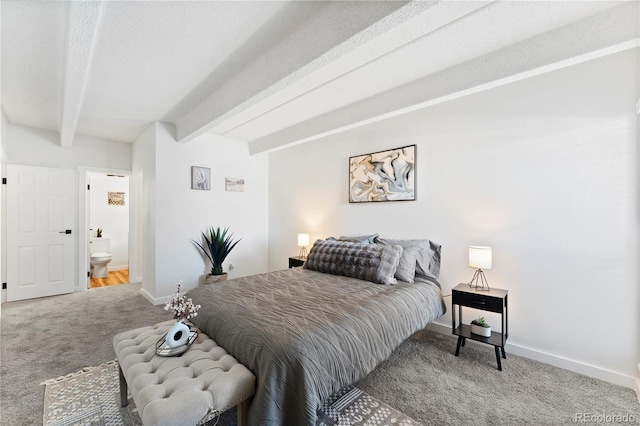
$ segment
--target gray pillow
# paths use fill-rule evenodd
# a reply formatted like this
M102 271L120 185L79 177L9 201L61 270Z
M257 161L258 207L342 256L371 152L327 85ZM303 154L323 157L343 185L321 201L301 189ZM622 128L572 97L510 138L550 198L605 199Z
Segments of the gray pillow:
M341 241L345 241L356 242L366 244L374 244L375 239L380 235L376 233L376 234L357 236L342 236L338 239Z
M417 259L420 254L421 249L418 247L407 247L403 249L398 266L396 270L395 277L399 280L410 283L414 282L416 271L416 265Z
M394 276L403 250L401 246L387 246L332 240L317 240L312 247L303 268L330 274L346 276L368 281L375 283L388 285L398 283Z
M388 245L399 245L404 248L411 247L418 247L422 249L417 258L416 273L427 275L439 276L441 259L441 245L427 239L416 239L410 240L388 239L379 237L375 239L375 243L387 246Z

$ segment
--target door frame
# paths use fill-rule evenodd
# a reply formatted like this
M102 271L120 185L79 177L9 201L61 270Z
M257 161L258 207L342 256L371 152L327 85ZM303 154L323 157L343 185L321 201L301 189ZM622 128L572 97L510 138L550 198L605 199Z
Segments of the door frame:
M134 182L132 171L120 169L78 166L78 207L79 205L78 224L78 287L75 291L85 291L89 289L90 279L86 273L90 271L89 248L89 227L90 201L87 192L91 174L113 174L129 176L129 235L128 239L129 251L129 272L130 282L134 282L139 275L137 269L138 254L137 239L136 239L138 223L137 222L137 186Z

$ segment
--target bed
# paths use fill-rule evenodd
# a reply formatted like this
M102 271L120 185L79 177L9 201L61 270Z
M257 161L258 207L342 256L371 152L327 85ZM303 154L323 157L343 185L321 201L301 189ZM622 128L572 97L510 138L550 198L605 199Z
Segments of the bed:
M377 251L378 264L374 269L381 270L386 262L399 266L398 245L367 249L360 243L319 240L312 248L305 266L235 279L191 290L186 295L202 306L193 322L257 376L257 389L249 410L249 425L315 426L317 409L324 400L337 391L363 378L390 355L406 339L445 312L440 287L432 274L415 274L411 283L400 281L387 285L353 277L375 263L370 252ZM349 251L357 250L358 254L350 257L351 261L362 265L345 271L344 266L350 263L343 255L320 253L319 244L323 241ZM386 280L394 270L383 272ZM342 265L342 269L334 267L336 262ZM313 260L326 259L314 265ZM405 256L412 250L404 248Z

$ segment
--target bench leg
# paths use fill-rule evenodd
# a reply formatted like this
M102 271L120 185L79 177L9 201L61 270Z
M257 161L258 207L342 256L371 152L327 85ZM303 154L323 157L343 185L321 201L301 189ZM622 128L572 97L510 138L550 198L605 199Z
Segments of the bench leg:
M125 408L128 404L128 386L120 365L119 366L119 380L120 390L121 406Z
M250 401L251 400L246 400L242 402L237 406L237 426L246 426L247 424L247 414Z

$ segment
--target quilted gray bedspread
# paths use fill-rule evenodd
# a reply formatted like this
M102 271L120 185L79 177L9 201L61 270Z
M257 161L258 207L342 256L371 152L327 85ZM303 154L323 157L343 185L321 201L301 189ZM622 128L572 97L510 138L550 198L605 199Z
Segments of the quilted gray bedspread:
M296 268L235 279L194 289L186 294L202 307L192 322L251 370L257 376L257 389L249 410L249 424L255 426L290 426L315 425L317 409L323 400L342 388L363 378L392 353L408 337L445 312L439 285L431 282L401 283L391 286L380 285L352 278L325 274L301 268Z

